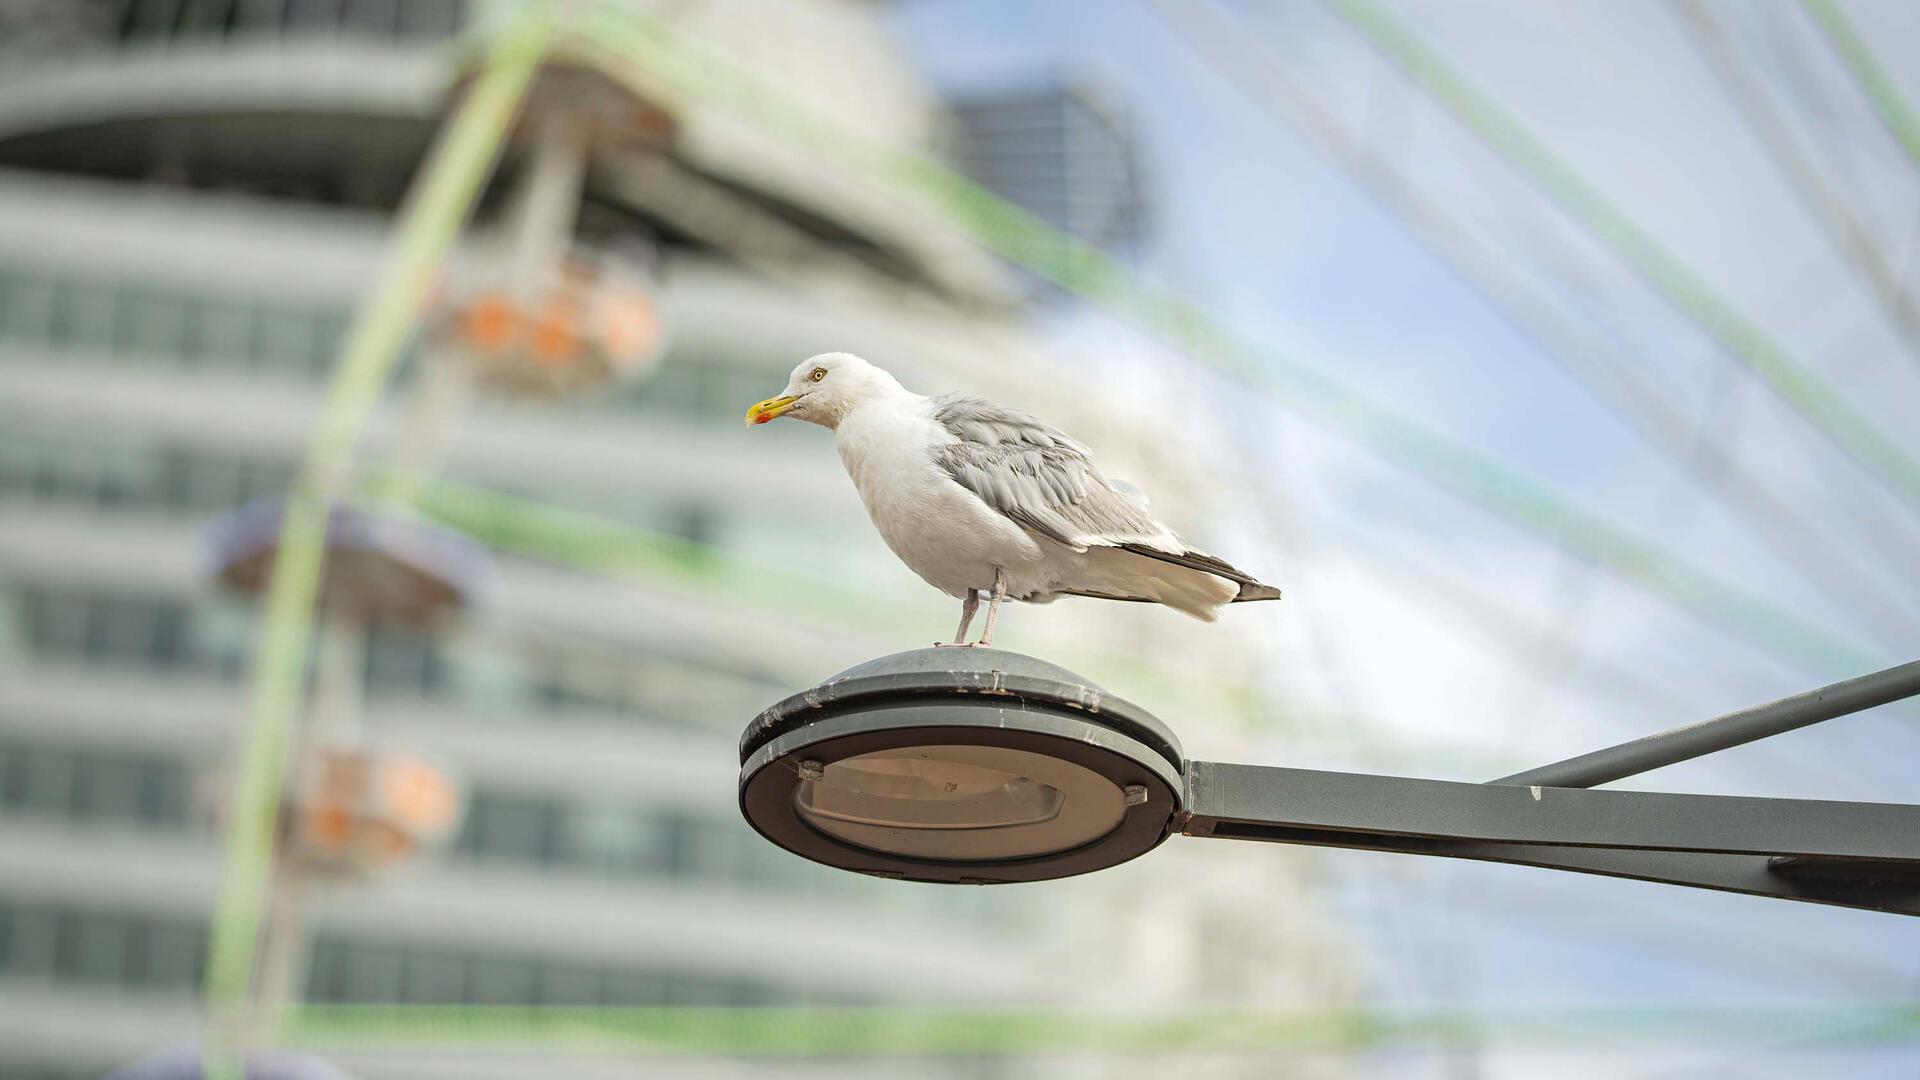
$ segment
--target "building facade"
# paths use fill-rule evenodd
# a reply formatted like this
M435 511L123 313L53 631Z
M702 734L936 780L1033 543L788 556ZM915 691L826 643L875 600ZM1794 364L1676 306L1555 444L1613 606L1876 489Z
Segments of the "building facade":
M666 100L667 146L593 160L576 227L582 241L650 251L670 346L656 371L572 400L477 398L452 427L443 470L455 489L546 524L500 560L487 598L453 634L375 628L363 678L368 735L446 760L467 785L467 817L450 848L371 885L325 889L311 898L306 1000L367 1004L645 1006L1177 1004L1236 968L1247 1001L1293 1003L1350 995L1338 933L1317 913L1294 856L1235 864L1292 912L1274 947L1238 961L1190 914L1227 901L1218 861L1159 863L1162 873L1028 890L957 890L860 879L801 862L758 840L734 809L734 739L758 708L835 670L948 632L954 611L884 552L822 432L791 424L743 434L738 415L813 351L858 350L928 392L962 388L1025 403L1099 447L1179 521L1203 520L1186 461L1127 440L1131 417L1030 329L1008 276L947 222L681 102ZM255 621L249 602L216 589L208 573L207 522L288 487L354 304L380 264L394 206L457 85L448 42L486 12L460 0L20 3L0 26L0 750L0 1074L65 1080L193 1041L219 855L206 798L240 729ZM682 16L684 31L776 78L809 54L839 58L830 75L793 80L809 105L901 148L936 146L942 115L862 3L705 4ZM1069 603L1010 613L1006 643L1067 662L1170 715L1226 708L1257 683L1250 644L1166 614ZM364 1077L603 1074L599 1057L519 1058L448 1047L333 1047L327 1055ZM899 1061L676 1059L675 1074L754 1075L777 1069L892 1076ZM915 1072L1001 1076L1046 1071L1022 1060L986 1056L921 1062ZM392 447L408 420L404 389L377 417L367 456ZM555 538L563 527L604 532L591 569ZM497 225L504 195L483 198L473 236ZM1149 989L1122 1002L1086 990L1129 983Z

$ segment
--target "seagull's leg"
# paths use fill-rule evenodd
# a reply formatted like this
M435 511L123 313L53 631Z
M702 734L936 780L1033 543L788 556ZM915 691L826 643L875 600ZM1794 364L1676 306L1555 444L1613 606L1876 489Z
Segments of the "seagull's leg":
M963 646L967 644L966 637L969 626L979 606L979 593L977 589L969 588L964 599L961 619L953 641L946 643L935 642L936 647Z
M999 607L1006 595L1006 588L1003 568L996 567L994 588L989 602L986 623L982 638L977 644L981 647L990 647Z

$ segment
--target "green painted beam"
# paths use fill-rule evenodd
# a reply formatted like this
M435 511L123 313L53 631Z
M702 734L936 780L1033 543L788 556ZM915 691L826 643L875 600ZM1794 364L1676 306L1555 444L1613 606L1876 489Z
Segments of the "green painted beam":
M1720 1007L1683 1004L1629 1008L1567 1007L1519 1010L1337 1008L1266 1011L1241 1007L1091 1011L1045 1007L951 1008L617 1007L603 1008L363 1005L309 1005L292 1012L291 1042L314 1049L473 1050L513 1049L546 1053L800 1057L869 1057L947 1055L1335 1052L1383 1048L1514 1046L1596 1049L1658 1045L1744 1045L1756 1040L1812 1046L1908 1046L1920 1042L1920 1007L1910 1002L1876 1001L1834 1006Z
M1794 356L1652 232L1638 222L1485 91L1478 89L1410 28L1375 0L1327 0L1331 8L1401 71L1607 247L1670 304L1709 335L1821 435L1911 507L1920 510L1920 465L1910 451L1859 409L1813 367Z
M544 8L530 7L497 39L484 68L423 165L405 204L382 273L370 286L342 345L338 364L308 444L300 480L287 499L253 673L234 789L230 796L220 883L210 935L205 992L218 1037L210 1044L208 1076L237 1078L239 1069L230 1040L246 1038L247 1008L274 850L279 801L289 746L302 705L306 659L323 564L328 505L345 493L355 450L370 413L381 395L440 264L489 173L539 60L551 27Z
M1836 0L1802 0L1802 5L1819 27L1849 73L1872 105L1878 117L1916 170L1920 172L1920 123L1891 77L1878 61L1869 45L1852 24Z

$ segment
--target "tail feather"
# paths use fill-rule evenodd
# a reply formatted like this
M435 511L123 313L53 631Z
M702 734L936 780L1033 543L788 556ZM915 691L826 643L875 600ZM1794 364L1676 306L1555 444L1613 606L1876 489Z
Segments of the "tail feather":
M1238 593L1230 602L1241 602L1280 599L1282 594L1279 588L1265 584L1216 557L1201 551L1190 549L1174 553L1138 544L1123 544L1118 550L1208 573L1234 582L1239 586Z
M1237 583L1206 571L1166 561L1142 559L1116 548L1098 547L1074 555L1075 571L1066 577L1071 586L1055 590L1108 599L1160 603L1205 621L1214 621L1220 608L1235 599Z

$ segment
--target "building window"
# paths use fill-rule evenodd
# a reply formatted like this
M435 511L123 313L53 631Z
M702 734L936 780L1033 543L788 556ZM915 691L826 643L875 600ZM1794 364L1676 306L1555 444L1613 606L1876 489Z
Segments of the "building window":
M68 435L53 435L11 427L0 432L0 494L116 510L147 510L204 517L228 511L258 499L283 495L290 488L294 472L291 465L172 450L115 441L110 433L83 443Z
M760 1003L781 1000L776 988L751 980L720 978L692 973L509 952L484 951L409 943L347 939L336 932L324 931L316 938L309 968L307 1000L319 1002L509 1005L599 1006Z
M47 343L56 301L56 291L52 281L18 272L7 274L0 312L0 333L13 340L34 343Z
M589 710L642 722L705 729L714 716L749 715L779 692L768 678L682 657L600 648L584 656L542 644L515 644L509 656L451 653L440 639L400 627L376 627L371 635L363 682L370 695L446 699L458 696L471 678L496 688L497 696L516 697L554 711ZM11 615L28 653L36 657L156 672L195 674L230 681L244 674L254 617L250 607L221 599L105 592L87 588L0 581L0 619Z
M96 593L84 589L67 590L16 582L11 585L14 617L29 651L36 656L78 660L85 663L146 669L221 672L239 669L238 657L222 655L239 651L244 645L234 641L216 649L200 619L201 611L180 598Z
M179 827L191 820L191 781L188 763L164 754L86 745L50 745L14 737L0 740L0 809L10 814L40 814L80 822Z
M506 951L356 938L325 929L316 936L307 973L308 1001L406 1002L427 1005L733 1005L778 999L776 989L751 980ZM0 976L34 976L60 982L184 992L201 986L208 938L201 920L129 911L101 911L0 897Z
M468 971L466 997L471 1003L492 1005L526 1003L536 999L536 972L534 963L524 959L501 957L478 957Z
M54 276L20 269L0 269L0 339L82 353L116 353L128 360L169 365L231 367L306 380L322 377L330 371L345 332L349 315L342 306L218 298L154 284Z
M306 382L330 375L349 324L350 310L342 304L304 304L277 300L250 300L188 292L162 284L83 279L0 265L0 339L85 354L116 353L124 362L177 367L220 367ZM615 408L668 416L734 420L740 401L755 399L786 376L782 361L683 351L670 352L648 377L622 383L583 404L584 409ZM418 368L417 350L412 349L400 360L401 374Z
M44 903L0 898L0 975L38 977L56 981L162 989L191 989L203 978L206 931L190 920L153 914L86 911Z
M337 35L383 40L444 38L454 35L466 23L468 0L217 0L213 3L183 3L179 0L123 0L113 4L92 0L96 7L85 20L68 12L60 43L113 41L134 46L171 40L236 36Z
M439 642L424 632L398 626L375 625L368 634L365 658L364 686L369 693L432 696L446 686L446 664Z
M462 829L451 846L450 858L475 864L516 866L617 879L655 878L733 887L780 887L783 891L844 895L871 888L873 883L797 860L763 842L731 814L697 815L645 805L498 790L479 785L471 790ZM184 831L196 827L192 791L198 761L163 751L35 740L19 735L0 737L0 816L35 816L81 824ZM151 978L164 981L196 962L174 931L149 928L128 931L142 943L129 946ZM371 960L354 967L357 990L337 981L335 975L316 974L316 986L331 994L371 994L391 976L411 987L430 975L384 969ZM947 910L977 914L980 921L1000 920L1007 912L985 892L934 891ZM491 981L485 995L508 993L502 987L523 976L496 972L461 976Z
M536 796L476 791L471 794L462 832L454 843L454 850L472 857L542 865L556 861L561 855L558 808L553 801Z
M150 355L175 359L188 356L189 322L196 315L204 313L204 307L165 293L144 291L125 293L125 310L120 321L119 352L137 355ZM52 346L70 348L78 342L53 335L49 342ZM68 286L67 294L85 286Z

